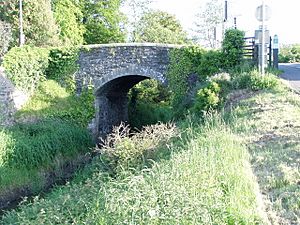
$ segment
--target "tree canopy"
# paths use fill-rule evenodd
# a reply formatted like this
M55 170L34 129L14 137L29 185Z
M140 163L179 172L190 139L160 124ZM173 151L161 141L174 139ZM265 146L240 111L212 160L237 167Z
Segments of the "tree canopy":
M31 45L38 46L51 46L59 44L59 30L58 26L55 21L51 7L51 0L23 0L23 20L24 32L26 39L26 43ZM13 36L13 42L15 45L18 41L19 33L19 0L0 0L0 5L2 6L0 9L0 19L7 22L11 24L12 28Z
M81 3L83 15L83 24L85 28L84 39L86 44L104 43L117 42L125 42L125 32L121 28L122 23L124 23L125 17L120 10L121 0L95 0L93 1L81 0Z
M144 14L139 21L136 27L135 32L137 42L154 42L163 43L182 44L187 42L187 33L183 29L180 23L175 16L170 14L166 12L161 11L151 11Z

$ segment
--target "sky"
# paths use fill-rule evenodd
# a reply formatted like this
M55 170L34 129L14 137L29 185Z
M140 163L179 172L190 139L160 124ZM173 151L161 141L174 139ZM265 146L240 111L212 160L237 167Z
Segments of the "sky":
M271 17L266 26L269 28L271 36L277 34L279 38L279 42L282 44L300 43L300 1L296 0L265 0L265 4L269 6L271 10ZM233 17L237 18L237 28L246 31L246 36L254 36L254 30L259 28L260 22L256 20L255 13L257 6L261 5L262 0L228 0L228 13L231 19L228 22L228 26L233 26ZM195 15L200 12L200 7L204 7L207 0L154 0L151 7L155 9L159 9L176 15L185 29L188 31L193 27L194 22L196 19ZM225 2L225 0L220 0L221 2Z

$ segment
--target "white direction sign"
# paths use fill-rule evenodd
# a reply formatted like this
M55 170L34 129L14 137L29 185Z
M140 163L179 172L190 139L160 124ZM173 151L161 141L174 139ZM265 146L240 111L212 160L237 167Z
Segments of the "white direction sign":
M255 15L257 20L261 22L262 22L263 18L263 12L262 8L263 8L261 4L260 7L259 5L256 9L256 11ZM268 21L270 19L271 15L271 8L267 5L265 5L264 18L265 21Z

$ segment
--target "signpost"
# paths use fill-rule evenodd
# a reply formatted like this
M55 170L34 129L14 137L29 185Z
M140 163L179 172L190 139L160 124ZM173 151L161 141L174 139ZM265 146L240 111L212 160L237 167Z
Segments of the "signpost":
M260 43L260 70L262 75L266 74L265 73L265 59L266 53L265 55L266 45L266 32L265 34L266 29L265 22L270 19L271 15L271 11L269 6L265 5L265 4L264 0L262 0L262 5L258 6L256 10L256 19L261 22L261 27L262 33Z
M273 67L278 69L278 50L279 48L278 35L274 35L273 42Z

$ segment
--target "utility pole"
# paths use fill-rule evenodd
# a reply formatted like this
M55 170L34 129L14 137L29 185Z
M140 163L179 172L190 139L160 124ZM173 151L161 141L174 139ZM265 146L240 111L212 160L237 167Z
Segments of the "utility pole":
M265 73L265 4L264 0L262 0L262 33L261 50L261 58L262 56L261 63L261 74L264 75Z
M23 31L23 7L22 0L19 0L19 30L20 28L19 33L19 44L20 46L24 45L25 41L25 39Z

